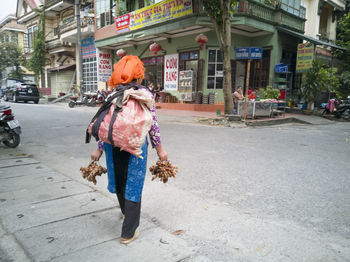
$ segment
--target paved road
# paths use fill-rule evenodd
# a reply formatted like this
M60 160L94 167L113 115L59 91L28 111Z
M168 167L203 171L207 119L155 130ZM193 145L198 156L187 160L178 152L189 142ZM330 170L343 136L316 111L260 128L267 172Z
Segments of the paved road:
M214 127L194 123L195 117L178 116L162 114L159 115L163 144L169 154L170 160L179 167L179 173L177 178L165 185L147 180L144 188L143 215L144 219L155 223L161 228L172 232L179 229L186 230L180 237L193 247L194 253L187 261L347 261L350 257L350 160L350 123L335 123L331 125L296 125L292 124L272 127L241 128ZM81 181L79 167L88 165L90 152L95 148L95 144L84 145L84 130L96 109L83 107L71 109L65 106L24 104L10 104L23 128L22 142L19 148L58 172L66 175L77 181ZM105 179L101 179L96 188L107 195ZM149 165L155 163L156 159L155 151L150 151Z

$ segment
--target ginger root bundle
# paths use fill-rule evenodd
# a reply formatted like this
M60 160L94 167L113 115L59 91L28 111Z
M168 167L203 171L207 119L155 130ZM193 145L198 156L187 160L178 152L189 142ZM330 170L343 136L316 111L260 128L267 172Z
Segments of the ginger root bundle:
M164 183L166 183L170 177L175 177L178 171L178 168L172 165L170 161L157 161L156 165L152 165L154 166L150 167L150 170L153 176L152 179L152 181L156 179L156 178L160 178L160 182L161 181Z
M81 167L80 170L82 173L83 178L87 179L88 181L93 182L96 186L97 181L96 180L96 176L100 176L105 173L107 173L107 169L99 165L97 165L95 161L91 161L88 167Z

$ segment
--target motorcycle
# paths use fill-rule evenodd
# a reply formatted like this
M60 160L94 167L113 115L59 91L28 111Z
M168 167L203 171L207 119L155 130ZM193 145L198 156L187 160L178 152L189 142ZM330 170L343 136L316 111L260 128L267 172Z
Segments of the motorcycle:
M104 91L102 91L98 90L97 93L84 93L84 94L81 101L79 101L79 97L78 96L74 96L70 97L70 102L69 100L68 106L71 108L75 108L73 107L81 105L92 106L92 107L97 105L104 102L107 96L106 95Z
M334 117L339 119L342 118L342 119L350 121L350 102L348 97L348 101L337 101L339 100L332 98L334 99L329 99L328 103L324 105L324 110L322 114L322 115L329 114L334 115Z
M14 148L18 146L20 142L20 139L21 129L19 121L14 119L14 115L12 113L10 106L4 106L0 105L0 142L11 148Z

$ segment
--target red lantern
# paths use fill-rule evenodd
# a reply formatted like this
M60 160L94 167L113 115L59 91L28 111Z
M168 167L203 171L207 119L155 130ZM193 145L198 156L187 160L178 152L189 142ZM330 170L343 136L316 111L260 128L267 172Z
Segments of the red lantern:
M162 49L161 45L156 43L154 43L150 45L149 50L153 52L155 53L153 54L158 54L156 53L162 50Z
M126 50L122 49L118 49L120 50L117 50L116 54L121 58L125 56L127 54Z
M200 44L200 47L201 51L204 45L205 44L209 41L208 40L207 36L203 34L200 34L196 36L195 41Z

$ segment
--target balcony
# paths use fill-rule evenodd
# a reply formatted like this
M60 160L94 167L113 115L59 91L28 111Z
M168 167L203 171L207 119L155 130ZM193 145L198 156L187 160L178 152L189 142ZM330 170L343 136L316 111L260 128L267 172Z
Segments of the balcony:
M77 22L75 16L70 16L72 17L67 18L59 27L60 36L62 41L77 43ZM80 19L81 30L81 34L82 38L85 38L93 35L94 33L94 18L92 17L84 17Z
M74 16L70 17L60 26L59 27L60 34L64 34L64 33L77 28L77 22ZM94 18L92 17L85 17L80 19L81 28L88 26L90 26L89 30L90 29L92 28L92 34L93 32Z
M255 0L247 0L243 1L239 1L235 8L234 16L230 19L234 20L235 18L242 17L252 18L272 25L276 25L286 27L290 29L295 30L299 32L304 32L304 27L305 19L301 17L294 15L283 10L278 6L272 6L264 4L263 1Z
M71 43L63 42L59 39L54 39L52 40L46 41L46 48L49 54L52 54L64 52L74 52L74 48Z

